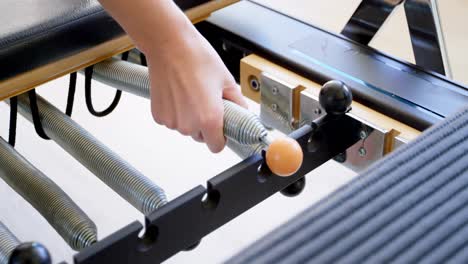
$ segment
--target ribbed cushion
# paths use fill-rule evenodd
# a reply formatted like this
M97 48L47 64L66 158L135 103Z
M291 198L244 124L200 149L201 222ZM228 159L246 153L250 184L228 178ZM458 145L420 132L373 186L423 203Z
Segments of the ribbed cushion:
M438 263L442 261L457 263L467 263L468 256L468 107L459 113L427 131L411 143L401 148L375 164L351 182L257 242L245 251L230 259L227 263L380 263L384 262L407 263Z

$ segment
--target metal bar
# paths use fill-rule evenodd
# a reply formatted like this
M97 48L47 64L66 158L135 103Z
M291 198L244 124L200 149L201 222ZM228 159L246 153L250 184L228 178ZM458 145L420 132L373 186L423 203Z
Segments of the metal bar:
M403 2L403 0L363 0L354 13L341 32L341 34L364 45L368 45L378 31L392 12L393 12L394 8Z
M304 150L304 162L299 171L290 177L279 177L267 174L259 174L259 168L264 161L260 155L252 156L208 181L207 190L203 187L199 186L167 204L146 218L146 235L141 239L137 237L141 225L134 223L76 255L75 264L113 263L117 264L124 263L159 263L196 243L202 238L277 192L283 189L302 178L306 174L345 150L359 140L359 123L348 116L344 115L325 123L314 130L307 125L289 135L298 141Z

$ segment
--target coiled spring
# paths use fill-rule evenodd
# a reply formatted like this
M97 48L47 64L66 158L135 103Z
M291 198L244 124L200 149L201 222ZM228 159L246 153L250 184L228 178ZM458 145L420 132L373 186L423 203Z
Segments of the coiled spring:
M93 78L98 81L102 82L119 89L145 98L150 98L149 79L148 70L146 67L113 58L94 65L94 69ZM267 146L270 140L267 131L256 115L230 101L224 100L224 135L242 144L250 145L262 143Z
M11 254L14 250L20 243L20 242L8 229L1 221L0 224L0 264L8 264Z
M43 128L47 135L94 174L123 198L144 214L147 215L166 203L167 201L164 191L132 166L108 148L70 118L38 95L37 101L39 110L39 114ZM27 95L22 95L18 97L18 111L30 121L32 121L31 111L29 105L29 99Z
M80 250L96 242L97 240L97 230L96 226L93 222L57 185L31 164L17 152L4 140L0 137L0 177L11 187L34 207L51 225L68 244L75 250Z
M241 144L229 138L228 138L226 143L229 148L240 157L240 158L245 159L253 155L260 154L261 154L262 151L264 147L263 144L257 144L249 145Z

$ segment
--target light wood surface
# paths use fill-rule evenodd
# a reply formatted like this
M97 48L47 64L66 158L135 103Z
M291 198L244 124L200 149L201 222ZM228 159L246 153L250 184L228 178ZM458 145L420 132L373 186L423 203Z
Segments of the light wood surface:
M91 48L79 53L32 70L28 72L21 74L0 82L0 101L25 92L37 86L57 78L99 62L115 55L134 48L132 40L127 36L122 36ZM209 16L213 12L228 5L238 2L238 0L216 0L190 9L185 12L188 18L194 23L200 22Z
M268 73L276 78L299 88L304 87L305 91L315 96L318 96L321 85L311 80L305 78L265 59L256 55L251 55L241 60L241 86L243 94L247 97L257 102L260 102L260 92L250 88L250 81L253 77L260 81L260 76L262 72ZM350 113L358 118L383 130L389 132L388 137L385 142L386 147L384 153L392 151L394 138L397 136L405 140L409 141L417 137L421 132L400 122L386 116L376 111L357 102L353 102L352 109ZM294 103L297 107L300 104L298 97Z

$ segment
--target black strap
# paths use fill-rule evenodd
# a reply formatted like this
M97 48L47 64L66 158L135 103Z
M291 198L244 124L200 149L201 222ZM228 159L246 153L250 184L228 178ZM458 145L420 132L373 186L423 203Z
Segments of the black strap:
M8 143L13 147L15 146L16 138L17 118L17 111L18 101L16 96L10 98L10 113L9 132L9 136Z
M35 130L38 135L42 138L46 140L50 139L45 132L42 125L40 118L39 111L37 103L37 96L34 88L28 92L28 93L30 104L31 113Z
M147 66L147 62L146 57L140 50L140 62L142 66Z
M112 102L107 109L106 109L102 111L96 111L93 105L92 101L91 90L92 78L93 70L93 66L92 66L85 68L85 95L86 105L89 112L93 115L98 117L102 117L107 115L111 113L117 106L120 100L122 94L122 90L117 90L114 98Z
M127 52L123 52L121 55L121 60L126 61L128 60L129 55L130 51L125 51Z
M74 101L75 94L76 90L77 72L74 72L70 74L69 84L69 88L68 92L66 109L65 113L66 115L71 117L73 109Z

